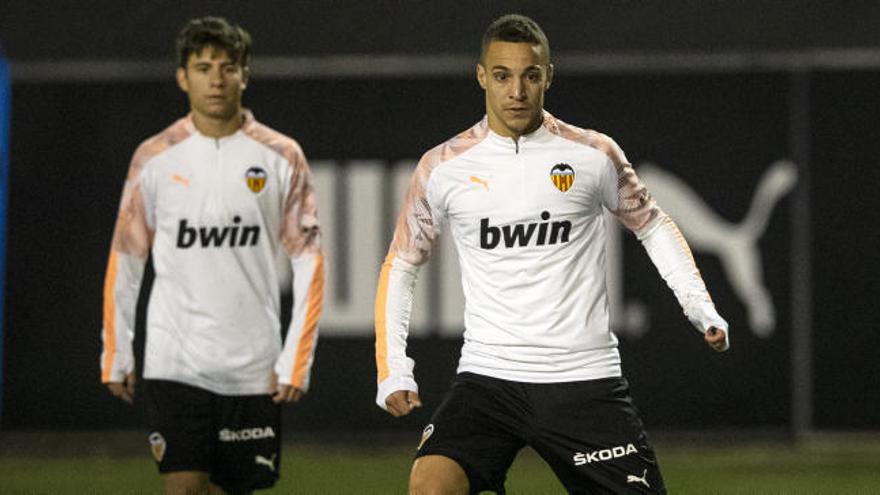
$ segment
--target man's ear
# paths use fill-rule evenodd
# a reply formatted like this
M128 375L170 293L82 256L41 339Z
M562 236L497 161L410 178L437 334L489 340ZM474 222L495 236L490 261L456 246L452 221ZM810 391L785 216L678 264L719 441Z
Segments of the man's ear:
M481 88L485 90L486 88L486 75L487 77L486 71L484 67L481 63L478 63L476 67L476 74L478 82Z
M178 67L176 71L176 80L179 87L183 92L188 93L188 81L186 71L183 67Z
M545 90L548 90L550 88L552 81L554 72L554 68L553 64L548 64L547 74L547 78L545 84Z

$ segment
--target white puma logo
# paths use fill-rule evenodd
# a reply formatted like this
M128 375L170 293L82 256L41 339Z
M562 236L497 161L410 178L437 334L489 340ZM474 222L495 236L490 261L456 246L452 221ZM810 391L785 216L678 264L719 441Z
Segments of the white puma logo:
M725 272L735 292L746 307L751 328L756 335L763 337L769 336L775 329L775 309L768 290L763 282L761 253L758 248L757 241L765 231L771 213L777 202L793 188L797 180L797 170L795 164L785 159L772 164L760 179L747 214L739 224L734 224L722 218L715 212L684 182L672 174L650 163L641 166L636 170L660 206L677 223L685 237L693 248L715 254L720 258Z
M260 455L255 455L255 463L259 465L263 465L269 468L273 472L275 472L275 467L274 462L277 454L273 454L269 459Z
M647 469L645 469L643 473L642 478L634 475L627 475L627 483L640 483L644 484L648 489L650 486L646 479Z

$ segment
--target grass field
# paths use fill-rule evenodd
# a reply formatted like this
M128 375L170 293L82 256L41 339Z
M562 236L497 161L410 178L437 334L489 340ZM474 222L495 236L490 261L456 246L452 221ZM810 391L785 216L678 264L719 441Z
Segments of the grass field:
M780 444L723 446L709 449L666 445L658 442L657 449L669 493L676 494L880 494L880 443L875 439L812 442L797 448ZM67 455L60 457L49 455L11 455L7 452L0 456L0 494L161 494L161 485L149 456ZM409 452L412 446L372 448L310 446L287 447L283 454L282 480L275 488L259 493L298 494L387 494L404 493L410 462ZM561 486L540 458L530 450L524 450L517 459L509 474L507 485L509 494L549 494L564 493ZM58 445L60 451L70 446Z

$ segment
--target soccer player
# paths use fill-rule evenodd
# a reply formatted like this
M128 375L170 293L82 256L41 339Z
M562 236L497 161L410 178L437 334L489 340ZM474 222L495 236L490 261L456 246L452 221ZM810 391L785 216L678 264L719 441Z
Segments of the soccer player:
M187 94L191 113L142 143L134 154L123 191L107 269L104 293L102 379L114 396L131 403L135 392L135 366L132 348L138 292L148 254L152 254L155 277L148 308L144 368L144 396L150 428L149 443L168 493L245 493L275 484L280 466L280 404L299 400L308 389L323 297L323 264L314 188L309 166L298 143L256 121L240 100L248 82L251 38L245 30L218 17L192 19L178 34L177 84ZM292 267L293 310L289 330L282 344L280 325L280 259L287 259Z
M543 110L544 93L552 85L553 69L547 37L532 19L509 14L492 22L484 33L476 77L485 94L486 118L423 155L414 172L378 282L375 310L378 383L377 404L397 418L422 405L406 345L413 290L419 268L427 260L442 229L451 233L458 252L465 298L465 331L457 377L423 433L409 480L410 493L476 493L489 489L503 494L506 473L519 450L528 444L544 458L570 493L666 492L657 461L622 374L616 336L610 330L605 278L605 226L602 209L608 209L639 238L659 272L673 290L686 315L714 351L728 349L727 324L716 311L686 243L673 221L661 211L637 176L620 147L608 136L568 124Z

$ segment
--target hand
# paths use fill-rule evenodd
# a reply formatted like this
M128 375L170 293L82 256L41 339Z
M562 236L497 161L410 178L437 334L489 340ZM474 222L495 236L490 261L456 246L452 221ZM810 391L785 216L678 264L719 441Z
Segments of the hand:
M306 393L300 388L288 385L278 385L272 399L274 403L283 403L298 402Z
M291 385L279 384L277 374L273 373L272 378L271 391L273 402L277 404L284 403L297 402L305 395L305 391L302 389Z
M395 417L401 417L407 415L414 409L422 406L422 403L417 392L404 390L398 390L389 395L385 400L386 407L389 413Z
M711 348L717 352L725 352L729 347L726 337L726 333L724 330L714 327L710 327L708 331L704 334L704 339Z
M132 405L134 399L136 379L135 374L132 372L126 375L123 382L110 382L106 384L110 392L116 397Z

